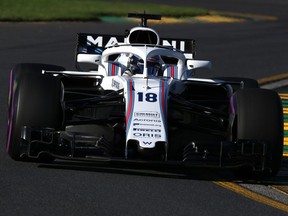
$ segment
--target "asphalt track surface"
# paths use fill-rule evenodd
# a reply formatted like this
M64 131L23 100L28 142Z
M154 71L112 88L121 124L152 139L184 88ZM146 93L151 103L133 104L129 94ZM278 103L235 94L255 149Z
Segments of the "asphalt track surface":
M147 167L140 169L125 166L121 168L102 165L93 165L58 162L52 165L16 162L10 159L5 152L6 134L6 104L8 92L9 72L13 65L20 62L39 62L60 65L72 70L74 69L74 52L77 32L82 32L120 34L124 33L124 29L132 27L132 23L117 24L109 23L76 23L0 23L0 64L1 70L0 89L1 132L0 139L0 215L44 215L165 215L252 215L267 215L274 216L286 215L288 213L252 200L212 183L221 179L225 173L213 170L192 169L188 172L181 170L160 170ZM197 58L202 59L210 59L213 63L215 68L211 71L201 71L198 76L210 77L225 76L245 76L257 79L282 73L288 72L288 39L288 19L280 12L281 17L278 21L272 22L261 21L232 24L190 24L153 26L163 36L193 38L197 40ZM264 3L255 8L260 11L269 12ZM244 6L250 9L257 5L259 1L249 1L252 6ZM274 5L273 1L264 1L269 5ZM271 12L276 16L278 11ZM225 10L230 8L225 4Z

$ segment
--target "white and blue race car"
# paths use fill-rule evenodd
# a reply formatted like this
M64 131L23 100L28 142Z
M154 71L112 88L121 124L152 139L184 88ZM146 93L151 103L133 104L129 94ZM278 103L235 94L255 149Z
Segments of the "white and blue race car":
M161 19L159 15L137 14L130 14L128 16L142 18L141 26L133 28L123 36L84 34L79 34L76 56L76 71L68 71L60 66L40 64L16 64L11 72L10 83L8 135L6 148L9 155L16 160L27 160L51 162L55 159L68 159L90 161L113 161L144 163L191 166L216 167L238 167L255 176L271 176L276 175L281 165L283 146L283 120L281 100L275 91L259 88L257 81L246 78L227 77L208 79L194 78L196 68L211 68L211 62L194 59L194 40L161 38L155 30L147 27L147 19Z

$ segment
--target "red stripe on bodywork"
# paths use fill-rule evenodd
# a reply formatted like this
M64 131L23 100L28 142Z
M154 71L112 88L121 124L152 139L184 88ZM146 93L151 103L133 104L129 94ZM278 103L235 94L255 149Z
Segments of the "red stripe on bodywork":
M174 77L174 66L171 66L171 77L175 78Z
M161 87L161 100L163 112L165 119L166 117L166 109L165 102L166 104L165 97L165 81L164 80L160 81L162 82Z
M128 89L129 89L129 93L128 100L129 100L127 113L126 118L126 125L128 125L128 123L131 113L133 102L133 93L132 88L133 90L132 86L133 88L132 83L132 82L130 79Z
M116 65L114 64L112 64L112 76L115 76L115 71Z

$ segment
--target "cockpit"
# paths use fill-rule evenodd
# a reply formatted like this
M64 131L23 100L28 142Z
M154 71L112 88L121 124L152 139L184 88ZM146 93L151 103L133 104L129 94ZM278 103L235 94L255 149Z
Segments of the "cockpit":
M146 68L148 77L149 76L161 76L163 75L162 66L163 61L162 61L160 56L154 56L150 57L145 61L140 57L139 56L134 54L130 54L127 63L127 67L123 74L123 75L127 75L132 76L138 74L142 74L144 73L144 69ZM146 61L146 65L145 67L145 63Z
M119 75L118 76L126 75L133 76L137 75L138 76L148 77L155 76L167 76L175 78L179 78L177 71L181 72L181 71L186 69L185 61L185 57L182 52L178 52L172 49L160 46L144 45L120 45L117 47L107 48L102 54L102 64L106 70L106 74L109 76ZM174 65L172 72L168 74L164 72L170 65Z

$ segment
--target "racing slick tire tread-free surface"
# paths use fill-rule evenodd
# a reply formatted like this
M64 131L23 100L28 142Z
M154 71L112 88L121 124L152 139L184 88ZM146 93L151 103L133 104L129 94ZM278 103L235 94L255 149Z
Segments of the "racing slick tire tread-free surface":
M8 125L6 149L11 158L15 160L27 160L26 157L21 158L21 127L27 125L41 127L48 127L56 129L61 129L63 116L62 101L62 85L60 79L51 75L42 74L42 70L60 71L65 69L58 66L42 64L31 64L28 63L24 64L19 64L15 66L11 72L10 79L9 99L8 103L9 107L8 114ZM53 159L50 157L40 157L38 162L49 162Z
M283 122L282 105L281 100L277 93L273 91L264 89L249 88L247 89L239 89L234 95L234 103L236 103L235 109L237 117L237 139L266 141L268 145L267 152L265 159L265 169L261 172L252 172L248 169L241 170L239 174L244 177L271 177L276 175L281 166L283 150Z

